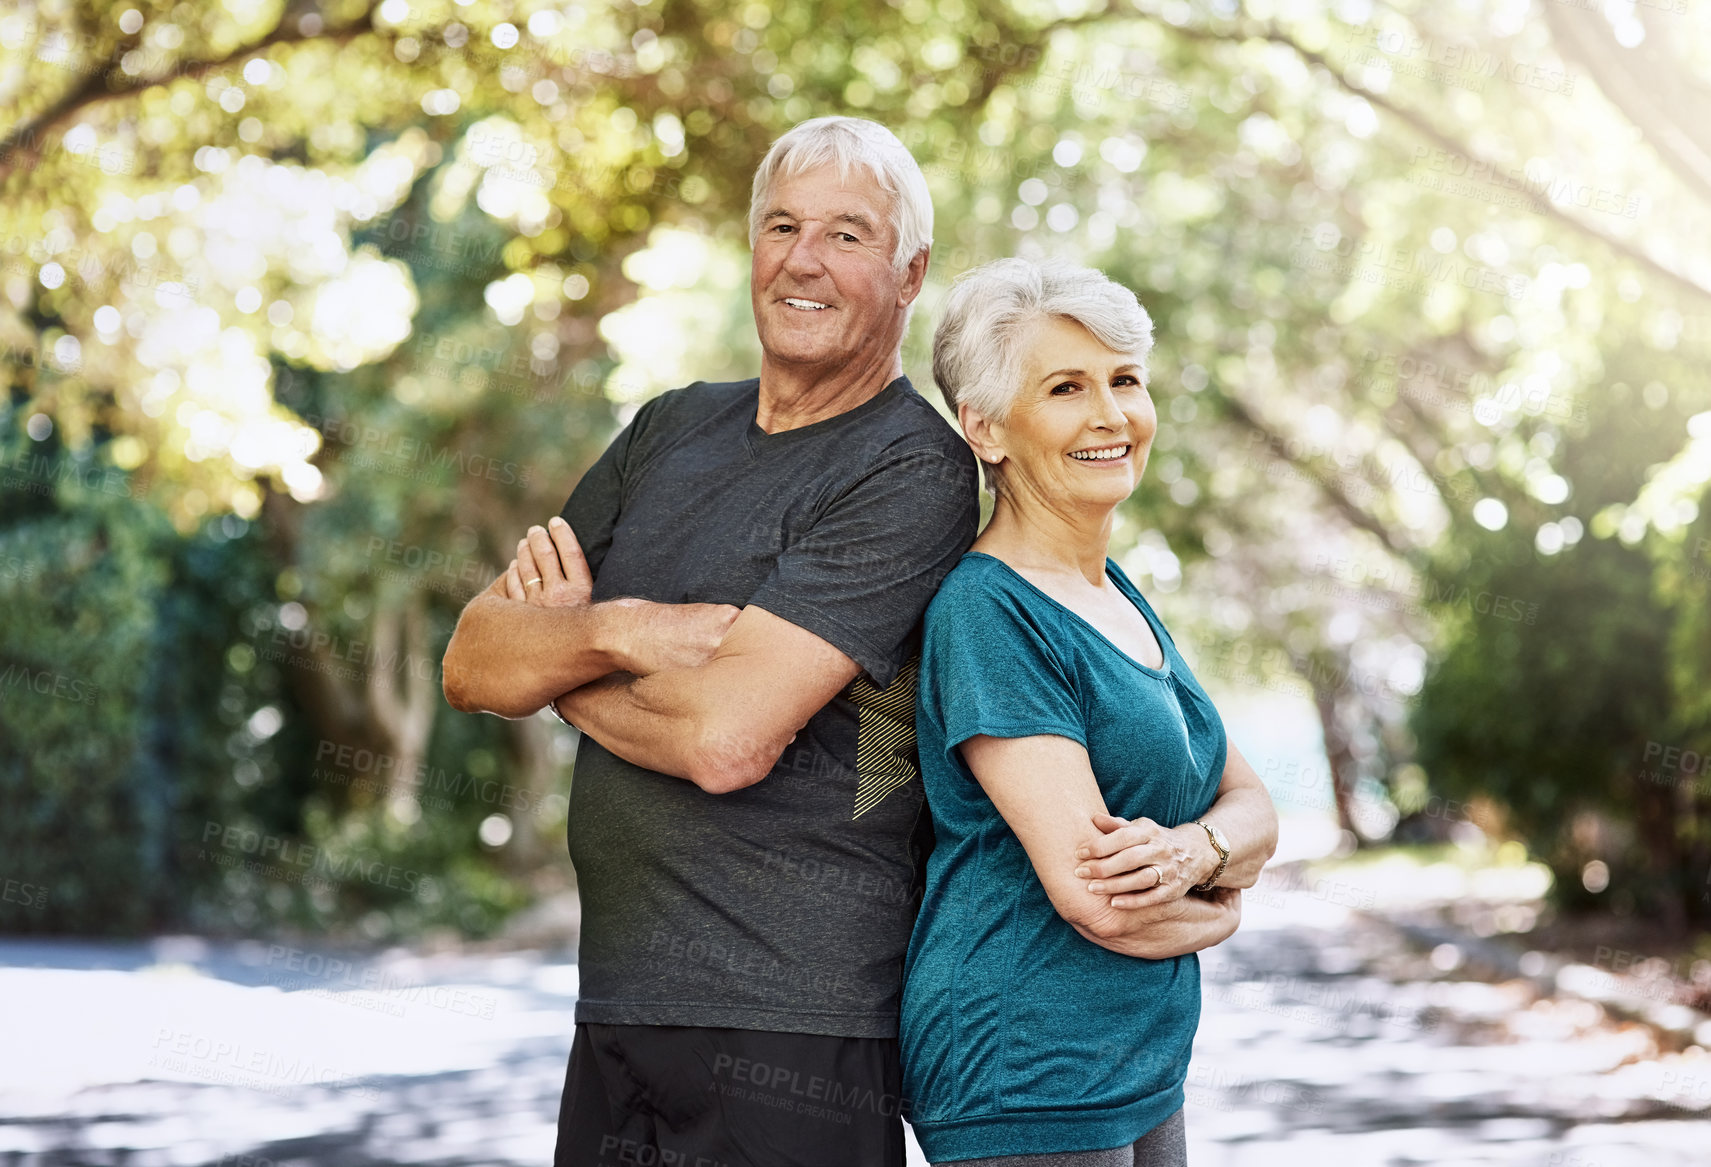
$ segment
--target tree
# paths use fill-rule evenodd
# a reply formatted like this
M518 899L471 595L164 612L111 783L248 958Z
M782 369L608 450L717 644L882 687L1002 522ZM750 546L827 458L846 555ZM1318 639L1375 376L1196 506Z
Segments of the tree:
M1668 693L1663 709L1621 731L1686 744L1707 669L1687 505L1703 496L1704 479L1642 506L1645 470L1683 458L1685 421L1708 408L1702 235L1704 130L1686 112L1698 17L1637 10L1631 27L1564 4L1527 23L1496 6L1449 28L1429 5L1285 17L1260 4L1099 6L1050 20L1004 3L740 7L670 0L645 6L325 5L313 12L92 4L0 28L19 69L0 171L12 255L0 317L9 354L11 440L120 475L187 540L228 519L260 580L220 656L254 654L242 717L275 706L286 728L256 746L278 772L245 793L336 837L347 823L433 855L468 854L471 872L498 872L471 836L493 807L423 815L423 776L501 767L538 801L564 761L550 726L449 717L412 661L437 661L460 601L510 558L510 540L557 507L629 408L668 385L649 373L667 335L702 377L753 373L741 278L750 175L785 127L820 112L860 113L893 125L926 168L940 223L929 287L904 354L923 387L934 304L955 273L1002 254L1061 254L1100 266L1136 290L1159 324L1151 382L1163 419L1147 479L1127 509L1116 552L1198 632L1197 665L1232 682L1305 685L1326 731L1345 820L1412 755L1404 721L1433 652L1440 676L1509 676L1544 690L1568 684L1540 631L1579 606L1573 580L1596 579L1606 604L1649 594L1643 626L1672 647L1659 679L1598 669L1599 685ZM1503 706L1493 692L1428 685L1419 699L1436 783L1520 796L1490 775L1550 741L1485 756L1462 716ZM329 745L393 759L378 797L316 780L312 756ZM1625 774L1577 765L1550 777L1570 802L1628 815ZM1468 605L1496 580L1540 613L1515 629ZM15 762L26 783L50 782L39 747L95 727L31 728ZM555 827L534 817L502 854L526 871ZM1516 641L1522 672L1464 668L1499 640ZM225 760L173 772L188 787L224 781ZM699 286L677 288L686 240L699 241ZM1690 864L1701 818L1677 820L1679 863ZM1612 378L1634 387L1623 410L1597 408ZM508 901L490 885L470 903L487 920ZM1553 821L1517 817L1550 850Z

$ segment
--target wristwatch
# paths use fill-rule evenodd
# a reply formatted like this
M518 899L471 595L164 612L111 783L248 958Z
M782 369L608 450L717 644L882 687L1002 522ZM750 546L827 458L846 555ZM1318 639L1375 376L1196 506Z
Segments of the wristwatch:
M1231 851L1227 840L1220 829L1202 820L1196 820L1196 824L1205 830L1214 848L1219 854L1220 860L1216 869L1204 883L1193 888L1194 892L1206 892L1212 890L1228 865Z

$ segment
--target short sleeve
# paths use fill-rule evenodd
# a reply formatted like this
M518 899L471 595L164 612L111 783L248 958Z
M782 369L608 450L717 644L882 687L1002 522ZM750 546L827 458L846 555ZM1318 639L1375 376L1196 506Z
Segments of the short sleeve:
M625 481L633 467L635 450L639 438L648 428L666 395L662 394L643 404L576 485L560 514L570 526L582 548L591 576L597 579L622 510Z
M1057 734L1087 746L1085 718L1073 674L1054 647L1049 614L1030 606L1026 599L1001 587L982 586L984 571L956 581L933 602L925 621L922 666L922 701L930 703L945 731L944 748L948 750L977 735L1008 738Z
M963 446L963 460L935 450L913 451L875 468L830 505L816 523L779 554L771 572L748 602L821 637L859 664L877 688L886 689L902 669L911 636L939 584L974 539L978 518L978 498L973 455Z

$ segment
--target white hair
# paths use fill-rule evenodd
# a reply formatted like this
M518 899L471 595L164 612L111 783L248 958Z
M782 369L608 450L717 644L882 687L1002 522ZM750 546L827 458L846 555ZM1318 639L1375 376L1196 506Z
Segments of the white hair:
M1153 343L1151 318L1132 291L1094 269L1063 262L1005 258L976 267L959 276L945 298L933 345L933 377L954 416L963 402L990 421L1004 422L1020 392L1023 375L1021 346L1037 323L1056 316L1078 323L1110 350L1133 357L1140 363L1142 385L1147 382L1147 359ZM1000 477L995 466L982 462L989 487L995 490Z
M853 166L862 165L889 197L886 218L895 240L891 261L894 272L901 275L920 251L932 245L933 206L924 175L912 154L889 129L871 120L840 116L825 116L804 121L791 128L773 143L754 175L749 216L749 238L751 249L756 245L774 183L827 164L836 165L840 181L847 182Z

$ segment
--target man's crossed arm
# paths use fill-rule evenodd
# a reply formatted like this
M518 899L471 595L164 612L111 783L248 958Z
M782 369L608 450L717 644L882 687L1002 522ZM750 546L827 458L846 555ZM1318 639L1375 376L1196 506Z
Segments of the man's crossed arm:
M531 527L513 562L491 587L467 604L447 649L444 672L447 701L462 711L528 717L553 700L566 719L620 757L640 766L685 779L714 794L739 789L764 779L797 731L861 671L853 660L825 640L760 608L705 604L661 604L630 598L592 603L592 578L574 532L557 516L545 528Z
M463 712L490 712L510 718L532 716L559 694L619 670L640 674L704 661L717 646L738 612L732 606L703 604L667 605L631 598L592 603L592 578L570 526L556 516L546 528L534 526L518 545L518 558L482 593L471 600L461 615L444 657L444 690L449 704ZM557 567L563 558L573 563L568 572ZM549 564L551 573L536 570L537 563Z

